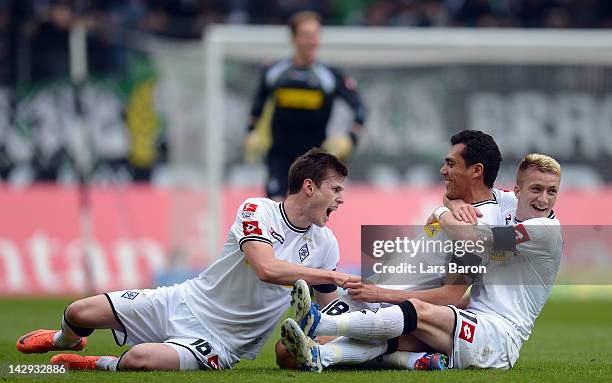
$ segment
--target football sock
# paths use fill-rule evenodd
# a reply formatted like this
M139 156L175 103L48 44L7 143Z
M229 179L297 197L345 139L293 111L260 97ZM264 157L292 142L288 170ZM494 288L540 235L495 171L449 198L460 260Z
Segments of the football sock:
M391 339L412 331L416 328L416 312L410 302L407 302L412 309L415 315L405 315L406 309L400 305L396 305L376 310L364 310L342 314L337 316L330 316L325 314L321 314L321 319L314 332L314 335L327 335L346 336L353 339L370 340L382 340Z
M390 354L386 354L379 357L371 361L364 364L367 367L375 368L398 369L403 369L414 370L415 362L427 353L421 352L417 352L397 351Z
M53 341L54 345L60 348L64 348L68 349L73 347L77 345L81 340L81 336L75 334L70 325L66 321L64 316L62 316L61 327L63 329L54 334Z
M324 345L319 346L321 358L321 362L324 367L340 364L360 364L375 358L385 352L387 348L387 341L361 341L344 337L340 337Z
M98 370L111 371L117 371L117 367L119 360L119 358L112 356L102 356L101 358L96 361L96 367Z

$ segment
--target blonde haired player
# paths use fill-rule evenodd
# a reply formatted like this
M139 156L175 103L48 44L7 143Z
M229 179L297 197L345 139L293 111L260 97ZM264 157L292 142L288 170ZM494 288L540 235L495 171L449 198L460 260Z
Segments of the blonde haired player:
M517 183L514 190L518 200L516 214L510 227L473 226L456 218L444 208L437 209L433 214L449 237L455 240L484 241L487 250L483 256L487 263L487 270L473 286L470 295L470 301L465 310L452 306L437 306L413 298L398 305L373 311L355 312L332 317L312 310L299 310L297 319L304 329L292 319L285 320L282 326L283 342L304 369L319 372L325 367L343 363L343 356L350 350L360 347L365 359L368 344L362 341L378 341L410 334L434 349L450 356L450 368L487 368L510 369L518 358L520 349L531 333L534 323L549 295L559 268L563 243L559 221L555 217L553 210L559 190L561 170L557 160L541 154L528 154L521 162L517 171ZM319 346L304 334L304 330L313 335L332 335L349 337L350 341L330 346ZM307 307L309 303L307 298L294 297L296 308Z

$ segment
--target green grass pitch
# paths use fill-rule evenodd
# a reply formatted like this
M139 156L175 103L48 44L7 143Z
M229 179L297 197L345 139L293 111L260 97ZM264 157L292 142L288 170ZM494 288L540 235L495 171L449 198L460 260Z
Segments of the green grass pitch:
M579 382L612 381L612 303L608 301L588 302L552 301L546 305L542 314L538 320L531 338L522 349L520 359L512 371L474 370L459 370L440 372L384 371L362 371L354 370L326 371L320 375L304 372L282 371L275 367L273 345L279 333L270 340L256 361L241 361L236 368L231 371L170 373L150 372L71 372L65 375L16 376L8 374L8 364L36 364L47 363L51 354L23 355L17 351L14 344L18 336L33 329L58 327L62 311L69 301L64 299L0 299L0 381L81 382L184 382L254 382L269 383L278 381L321 382L327 381L335 383L368 381L373 382L394 382L398 381L421 382L455 381L460 382ZM85 352L92 355L108 353L118 355L124 350L115 346L109 331L105 330L93 333Z

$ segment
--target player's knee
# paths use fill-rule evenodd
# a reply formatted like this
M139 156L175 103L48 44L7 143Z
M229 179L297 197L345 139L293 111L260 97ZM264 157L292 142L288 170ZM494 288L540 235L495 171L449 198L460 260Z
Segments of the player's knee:
M278 366L282 369L297 369L297 364L288 352L280 340L275 345L276 362Z
M89 305L86 300L82 299L74 302L69 305L66 309L64 315L66 321L72 325L79 326L86 326L88 321L88 317Z
M133 347L122 356L119 366L119 369L124 370L151 370L155 369L153 365L153 358L148 351L147 348L142 345L137 345Z

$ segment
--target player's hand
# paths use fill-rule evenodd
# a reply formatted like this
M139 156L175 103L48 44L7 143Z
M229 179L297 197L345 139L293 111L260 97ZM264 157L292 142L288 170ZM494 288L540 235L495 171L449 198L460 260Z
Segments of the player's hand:
M324 150L331 154L332 154L342 161L346 161L351 155L353 151L354 147L353 142L348 135L335 135L337 136L332 136L325 139L321 146Z
M475 226L478 222L477 219L484 215L479 211L480 210L469 204L465 204L457 209L450 211L453 215L458 221L467 222Z
M352 275L341 272L334 272L334 283L338 286L345 288L346 288L345 285L349 283L356 283L361 281L361 277L359 276Z
M382 289L374 284L366 283L358 282L360 283L349 283L344 287L348 289L348 294L353 300L374 303L381 302L382 293Z
M245 139L244 144L244 162L250 165L254 165L260 162L267 150L265 139L262 134L259 130L255 129L250 132Z

